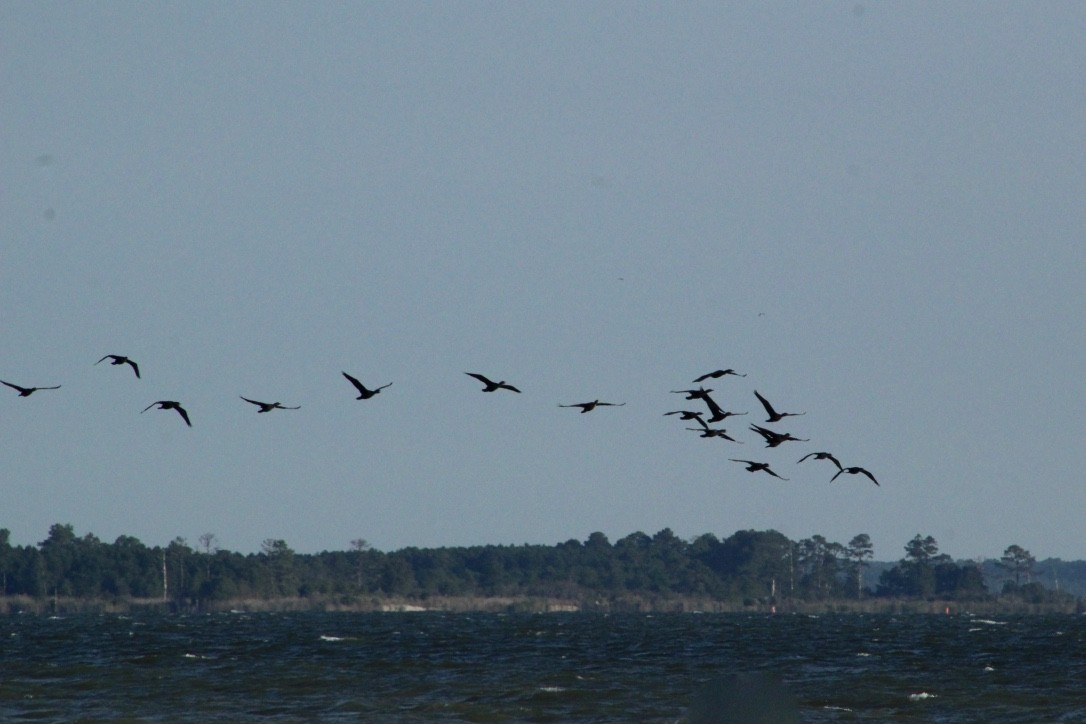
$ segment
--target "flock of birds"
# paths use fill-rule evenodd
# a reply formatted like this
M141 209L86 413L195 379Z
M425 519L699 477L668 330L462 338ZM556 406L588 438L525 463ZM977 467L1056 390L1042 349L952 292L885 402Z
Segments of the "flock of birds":
M733 416L747 415L747 412L738 413L724 410L710 395L714 390L700 386L694 389L672 390L673 394L684 394L686 400L699 401L706 406L706 411L682 409L665 412L665 416L678 415L681 421L695 421L699 427L686 427L704 438L717 438L740 444L726 429L711 426ZM809 459L830 461L837 469L830 482L845 474L865 476L878 487L878 482L871 472L861 466L843 466L829 451L810 452L798 460L797 465ZM775 448L789 441L808 442L808 440L756 424L749 424L749 430L758 434L764 440L766 448ZM508 391L520 394L521 390L504 380L494 381L479 373L464 372L483 385L482 392ZM342 372L343 377L350 383L358 394L357 401L370 399L391 385L391 382L369 389L360 380L346 372ZM805 412L778 412L765 397L755 390L754 394L766 412L766 424L778 423L786 418L804 415ZM176 400L157 400L143 409L141 414L153 408L176 411L188 427L192 426L188 411ZM782 480L788 480L773 470L767 462L744 459L729 458L733 462L742 463L749 472L763 472ZM606 402L596 399L591 401L557 405L566 408L579 408L582 415L601 407L621 407L627 403ZM298 410L301 406L286 406L279 402L266 402L238 396L244 401L257 407L256 413L265 413L275 410ZM129 365L136 377L140 379L140 369L135 361L124 355L108 354L97 361L95 365L107 360L114 366ZM729 376L746 377L729 368L716 370L695 378L692 384L699 384L711 379L719 379ZM20 397L27 397L40 390L60 390L61 385L45 387L26 387L1 380L2 384L17 391Z
M740 443L723 428L714 428L709 425L721 422L729 417L749 414L726 411L711 397L712 390L701 386L695 389L671 390L675 394L684 394L686 400L700 400L707 407L707 412L692 410L672 410L664 415L679 415L681 420L695 420L700 426L685 429L699 433L702 438L719 438ZM820 451L810 453L799 459L798 464L808 459L828 460L838 468L830 483L842 474L863 474L877 486L878 482L871 472L860 466L844 466L829 452ZM774 448L788 441L808 442L808 439L798 438L786 432L780 432L752 423L748 428L762 437L767 448ZM807 413L780 412L758 391L754 389L754 395L767 413L766 424L778 423L788 417L800 416ZM763 472L783 480L788 480L773 470L769 463L744 459L728 458L733 462L742 463L749 472ZM719 379L729 375L741 377L747 376L729 368L716 370L697 377L692 383L698 384L710 379Z

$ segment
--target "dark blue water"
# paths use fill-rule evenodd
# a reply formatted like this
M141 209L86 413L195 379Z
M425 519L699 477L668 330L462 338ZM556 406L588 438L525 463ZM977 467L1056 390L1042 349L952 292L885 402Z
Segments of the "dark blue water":
M278 614L14 616L0 617L0 721L140 720L165 721L448 721L673 722L681 719L701 682L740 672L772 672L795 696L802 721L1033 722L1086 722L1086 616L984 618L964 616L668 614L664 615L370 613L292 613Z

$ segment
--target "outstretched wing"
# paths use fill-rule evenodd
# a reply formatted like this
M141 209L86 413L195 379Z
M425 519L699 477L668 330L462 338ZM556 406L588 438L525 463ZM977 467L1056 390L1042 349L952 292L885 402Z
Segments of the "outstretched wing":
M360 393L364 393L368 391L360 381L346 372L340 372Z
M179 413L189 427L192 427L191 422L187 413L180 405L176 405L174 409Z
M771 405L768 400L761 395L755 389L754 394L761 403L765 409L768 416L772 418L777 417L777 413Z

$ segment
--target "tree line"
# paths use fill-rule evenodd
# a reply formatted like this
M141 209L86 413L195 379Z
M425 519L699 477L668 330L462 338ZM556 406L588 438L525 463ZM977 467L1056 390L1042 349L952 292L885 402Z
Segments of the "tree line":
M844 545L816 535L795 542L777 531L740 530L721 540L710 532L685 541L666 528L651 536L638 531L613 542L600 532L554 545L494 545L377 551L359 538L347 550L298 555L284 540L265 539L259 553L243 554L220 549L213 534L202 535L195 547L180 537L165 546L149 547L129 535L107 544L92 534L78 536L71 525L55 524L37 546L11 546L9 530L0 529L0 593L41 598L52 596L91 599L160 599L189 608L216 601L302 597L336 598L347 604L364 596L411 598L524 596L575 599L620 595L684 596L763 603L872 598L934 598L969 601L990 598L983 562L957 562L939 551L935 539L918 535L906 544L904 558L881 571L876 585L870 585L865 574L874 557L870 535L858 534ZM1036 562L1025 549L1011 545L995 565L1005 578L1002 594L1048 601L1059 594L1031 579Z

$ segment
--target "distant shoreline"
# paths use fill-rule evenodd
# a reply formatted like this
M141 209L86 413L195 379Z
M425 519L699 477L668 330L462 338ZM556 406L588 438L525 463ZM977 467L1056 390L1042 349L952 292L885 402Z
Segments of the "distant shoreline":
M0 615L31 614L128 614L143 611L168 613L256 613L277 612L404 613L574 613L597 614L626 613L657 614L712 614L745 613L818 615L825 614L925 614L1026 615L1081 614L1086 612L1074 604L1032 603L1014 600L988 600L966 601L889 598L842 599L818 601L791 601L746 603L742 601L689 597L600 596L589 600L580 600L525 596L480 596L410 598L381 596L246 598L205 601L198 605L158 599L123 598L101 599L34 597L17 595L0 597Z

